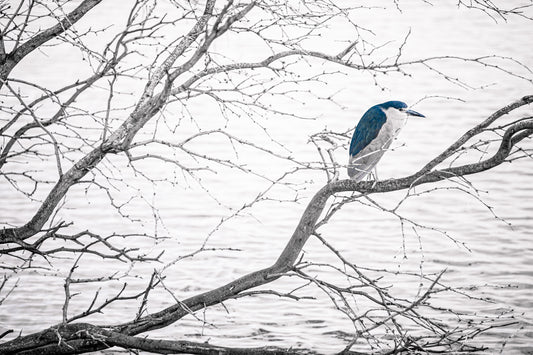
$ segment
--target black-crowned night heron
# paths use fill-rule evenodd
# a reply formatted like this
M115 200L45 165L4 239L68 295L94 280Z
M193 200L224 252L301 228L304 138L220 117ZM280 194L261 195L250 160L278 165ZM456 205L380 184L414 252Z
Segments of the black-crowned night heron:
M389 101L384 103L376 105L367 110L360 120L356 128L351 141L349 152L349 157L348 174L350 178L360 182L376 165L406 122L408 116L426 117L415 111L408 109L406 103L399 101Z

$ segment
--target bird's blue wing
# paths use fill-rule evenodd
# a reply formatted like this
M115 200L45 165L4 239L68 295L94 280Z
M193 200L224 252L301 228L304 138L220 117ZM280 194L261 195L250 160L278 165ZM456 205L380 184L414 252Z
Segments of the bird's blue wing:
M356 128L351 141L349 152L350 156L355 156L376 138L381 128L386 121L386 114L381 108L374 106L365 113L360 120Z

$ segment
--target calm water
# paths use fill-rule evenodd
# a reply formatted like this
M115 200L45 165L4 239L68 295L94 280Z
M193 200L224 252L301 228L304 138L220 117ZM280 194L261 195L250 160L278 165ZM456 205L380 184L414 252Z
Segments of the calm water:
M357 203L346 206L321 232L346 257L362 267L417 272L431 272L446 269L445 281L455 287L479 286L471 291L472 296L489 299L489 303L449 295L444 306L489 317L512 310L518 324L487 333L478 340L491 348L488 353L533 353L533 243L530 236L533 229L533 161L524 159L471 178L484 202L491 207L500 220L475 198L463 192L446 189L406 201L400 212L427 228L417 228L417 235L409 225L403 237L398 218ZM326 182L322 171L303 172L291 178L297 190L277 186L268 196L299 202L264 201L218 227L220 221L252 200L270 185L266 180L224 168L218 174L200 173L205 191L194 180L174 173L169 165L148 163L143 165L148 175L178 182L153 185L122 168L119 177L131 183L113 194L119 201L130 194L137 197L122 210L140 222L125 222L109 204L105 192L95 189L73 188L60 215L81 230L88 228L102 233L146 231L168 239L155 242L141 238L128 240L128 245L135 245L156 255L164 249L163 263L148 265L103 264L97 259L86 258L84 267L79 269L78 277L109 275L110 270L125 273L131 294L145 287L154 268L165 271L164 285L180 299L221 285L251 271L272 264L288 240L310 196ZM280 148L247 119L229 123L228 130L303 161L318 161L316 150L308 141L309 135L326 128L340 133L352 128L368 106L394 98L417 104L415 109L430 117L426 120L411 120L400 136L396 150L387 153L379 165L380 179L413 173L467 130L499 107L533 92L531 82L463 62L448 62L438 67L463 78L474 88L466 89L439 78L422 67L409 68L412 78L395 75L381 76L377 87L369 74L350 72L332 77L328 84L310 87L319 95L335 94L342 107L311 98L296 109L305 115L318 117L314 120L276 119L264 121L271 135L289 150ZM239 346L300 346L327 353L341 350L346 342L342 334L351 330L350 323L333 310L328 299L313 288L302 290L301 295L316 296L316 300L291 301L265 296L231 301L185 320L151 335L159 337L205 341L215 344ZM436 8L415 1L406 3L401 14L394 9L377 11L381 16L371 18L363 11L356 22L374 29L377 43L394 38L400 43L411 28L405 58L449 54L473 56L496 54L512 57L533 68L533 55L530 49L532 24L519 18L497 24L481 12ZM18 287L0 308L0 325L27 334L60 321L63 298L63 280L73 260L58 261L48 270L18 273ZM0 184L0 221L19 225L34 212L36 206L15 195L3 179ZM15 74L19 77L38 77L44 83L51 83L70 65L75 72L76 57L66 64L50 64L46 72L41 70L43 57L37 55ZM244 148L238 159L273 178L281 176L288 163ZM197 123L204 129L225 127L226 123L214 106L198 101L191 107ZM118 282L80 286L81 295L72 300L72 311L82 311L96 290L101 287L102 299L121 288ZM132 302L109 308L104 314L88 319L96 323L132 319L138 303ZM305 261L335 263L335 259L321 243L311 239L305 249ZM173 295L162 287L152 292L148 310L152 312L174 303ZM257 48L245 42L238 47L231 41L220 41L216 50L228 50L236 56L253 56ZM232 148L223 140L206 140L195 147L232 158ZM418 278L407 280L388 275L400 295L418 287ZM176 259L196 250L208 238L208 247L240 250L206 252L165 267ZM393 206L404 197L402 192L373 197L387 208ZM294 278L278 280L268 288L291 290L302 283ZM194 130L191 123L183 122L175 140ZM295 109L283 98L272 99L282 109ZM471 250L458 245L434 229L444 230ZM522 67L506 62L517 74L533 76ZM119 170L127 164L121 156L112 158ZM337 161L344 163L346 150L336 150ZM161 222L154 220L151 205L157 206ZM315 270L322 278L337 277L324 271ZM98 94L79 105L94 104Z

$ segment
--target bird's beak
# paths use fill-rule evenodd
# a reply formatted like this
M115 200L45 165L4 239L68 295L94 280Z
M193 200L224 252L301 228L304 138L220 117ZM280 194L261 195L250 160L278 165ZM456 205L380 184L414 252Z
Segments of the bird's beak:
M405 111L407 114L411 116L415 116L424 118L427 116L424 116L424 115L413 110L409 110L411 109Z

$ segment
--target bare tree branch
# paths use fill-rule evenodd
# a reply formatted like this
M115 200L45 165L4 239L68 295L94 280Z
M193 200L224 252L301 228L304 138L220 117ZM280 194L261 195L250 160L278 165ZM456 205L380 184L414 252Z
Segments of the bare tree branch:
M37 34L23 43L19 45L18 41L10 53L5 54L4 43L2 39L2 51L4 54L0 58L0 88L2 87L13 68L25 57L34 50L55 37L67 30L93 8L101 2L101 0L84 0L80 5L55 25ZM8 30L9 22L0 34L1 38L3 39L2 33ZM21 1L19 7L24 3Z

